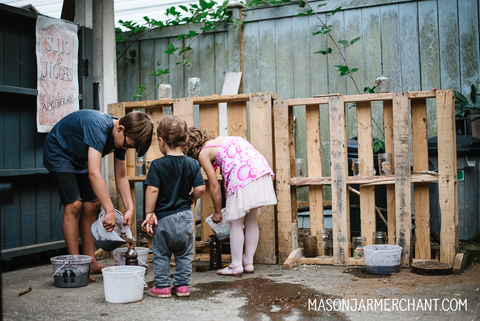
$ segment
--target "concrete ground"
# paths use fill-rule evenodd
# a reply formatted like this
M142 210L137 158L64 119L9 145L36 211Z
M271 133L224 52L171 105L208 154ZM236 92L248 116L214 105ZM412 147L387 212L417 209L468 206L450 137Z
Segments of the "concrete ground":
M363 267L350 267L303 265L290 270L284 270L281 265L255 265L255 273L241 277L230 277L218 276L212 271L206 271L201 262L195 262L190 289L191 295L185 298L174 297L163 299L148 296L146 289L142 301L126 304L113 304L105 301L103 275L96 275L97 281L81 288L59 288L54 286L52 266L48 264L2 273L3 320L223 320L378 320L382 319L411 320L480 320L480 264L469 266L461 275L423 276L412 273L409 269L401 269L400 273L387 275L373 275L366 273ZM144 280L151 286L153 278L151 263ZM113 266L113 259L104 259L101 263ZM18 294L31 287L31 291L22 295Z

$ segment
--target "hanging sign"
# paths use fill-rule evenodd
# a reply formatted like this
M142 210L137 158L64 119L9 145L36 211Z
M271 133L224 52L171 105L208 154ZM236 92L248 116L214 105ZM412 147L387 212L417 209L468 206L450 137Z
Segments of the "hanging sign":
M71 23L39 15L37 19L36 28L37 84L37 131L44 133L49 132L54 125L61 119L68 114L79 109L78 62L78 38L77 34L78 28L76 24Z

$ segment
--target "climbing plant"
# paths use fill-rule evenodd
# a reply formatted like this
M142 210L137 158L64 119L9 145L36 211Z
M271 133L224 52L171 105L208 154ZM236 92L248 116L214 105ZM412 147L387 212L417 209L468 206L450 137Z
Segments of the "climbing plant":
M334 65L339 73L340 76L346 76L351 80L359 94L362 93L357 84L353 75L360 69L349 66L349 65L343 51L348 47L353 45L362 38L360 36L350 40L344 39L338 41L333 37L331 33L333 26L328 24L329 19L339 11L341 10L341 6L336 8L331 12L325 15L325 21L318 15L316 11L307 0L302 0L298 2L300 7L305 9L305 12L301 12L296 16L315 16L320 22L319 29L311 34L311 36L323 35L329 38L334 48L329 47L313 52L316 54L328 55L332 53L334 49L338 52L342 60L343 64L339 65ZM252 0L249 4L249 6L267 5L274 5L279 4L292 3L292 0ZM374 143L374 153L384 148L384 140L382 139L375 138ZM363 92L368 93L375 93L375 86L371 87L364 87ZM384 132L377 123L373 116L372 119L384 138ZM316 8L326 7L327 3L321 3L316 6Z
M237 27L241 25L240 19L234 19L231 11L227 8L228 0L220 4L215 1L199 0L198 4L196 3L191 3L187 6L181 5L177 7L173 6L167 9L166 13L167 19L161 20L157 20L146 16L142 18L146 21L142 24L129 21L118 20L123 28L116 28L118 35L115 42L130 42L123 52L117 51L117 62L125 55L127 55L126 62L132 64L136 63L137 53L135 49L130 49L132 45L148 33L159 28L181 25L196 24L203 24L198 33L191 29L188 33L179 35L178 40L183 40L189 43L181 49L170 43L164 52L177 59L173 68L159 69L153 71L147 76L159 77L160 80L156 86L150 89L146 88L146 84L135 84L136 90L133 100L142 100L146 98L159 87L160 84L179 66L189 63L189 60L185 59L185 54L192 49L192 44L200 36L206 32L216 30L222 24L228 24Z

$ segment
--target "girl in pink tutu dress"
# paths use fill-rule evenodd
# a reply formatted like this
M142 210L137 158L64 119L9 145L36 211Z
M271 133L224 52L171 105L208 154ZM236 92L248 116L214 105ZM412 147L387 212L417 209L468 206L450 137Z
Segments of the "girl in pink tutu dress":
M243 137L223 136L212 138L205 129L195 127L190 127L189 132L187 155L197 160L205 171L207 175L214 207L213 222L218 223L224 219L230 223L230 242L232 261L226 268L217 270L217 274L222 275L240 276L244 273L254 273L253 258L257 247L259 236L259 230L256 218L258 209L263 206L273 205L277 203L272 181L274 175L265 158L247 141ZM226 206L224 218L221 211L222 199L221 189L215 172L217 167L220 167L225 182L226 200ZM245 252L243 256L244 243L245 244Z

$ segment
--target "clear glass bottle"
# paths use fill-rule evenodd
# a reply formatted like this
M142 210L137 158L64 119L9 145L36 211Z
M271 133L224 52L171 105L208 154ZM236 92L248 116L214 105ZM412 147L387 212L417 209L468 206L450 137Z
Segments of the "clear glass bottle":
M327 256L331 256L333 255L333 251L332 244L333 246L332 239L332 230L327 228L322 230L322 238L324 251L323 255Z
M135 251L135 246L133 243L129 243L129 245L128 249L125 254L125 265L138 265L138 254L136 250Z
M393 175L394 166L393 161L393 155L390 153L379 153L378 155L380 176L381 175Z

